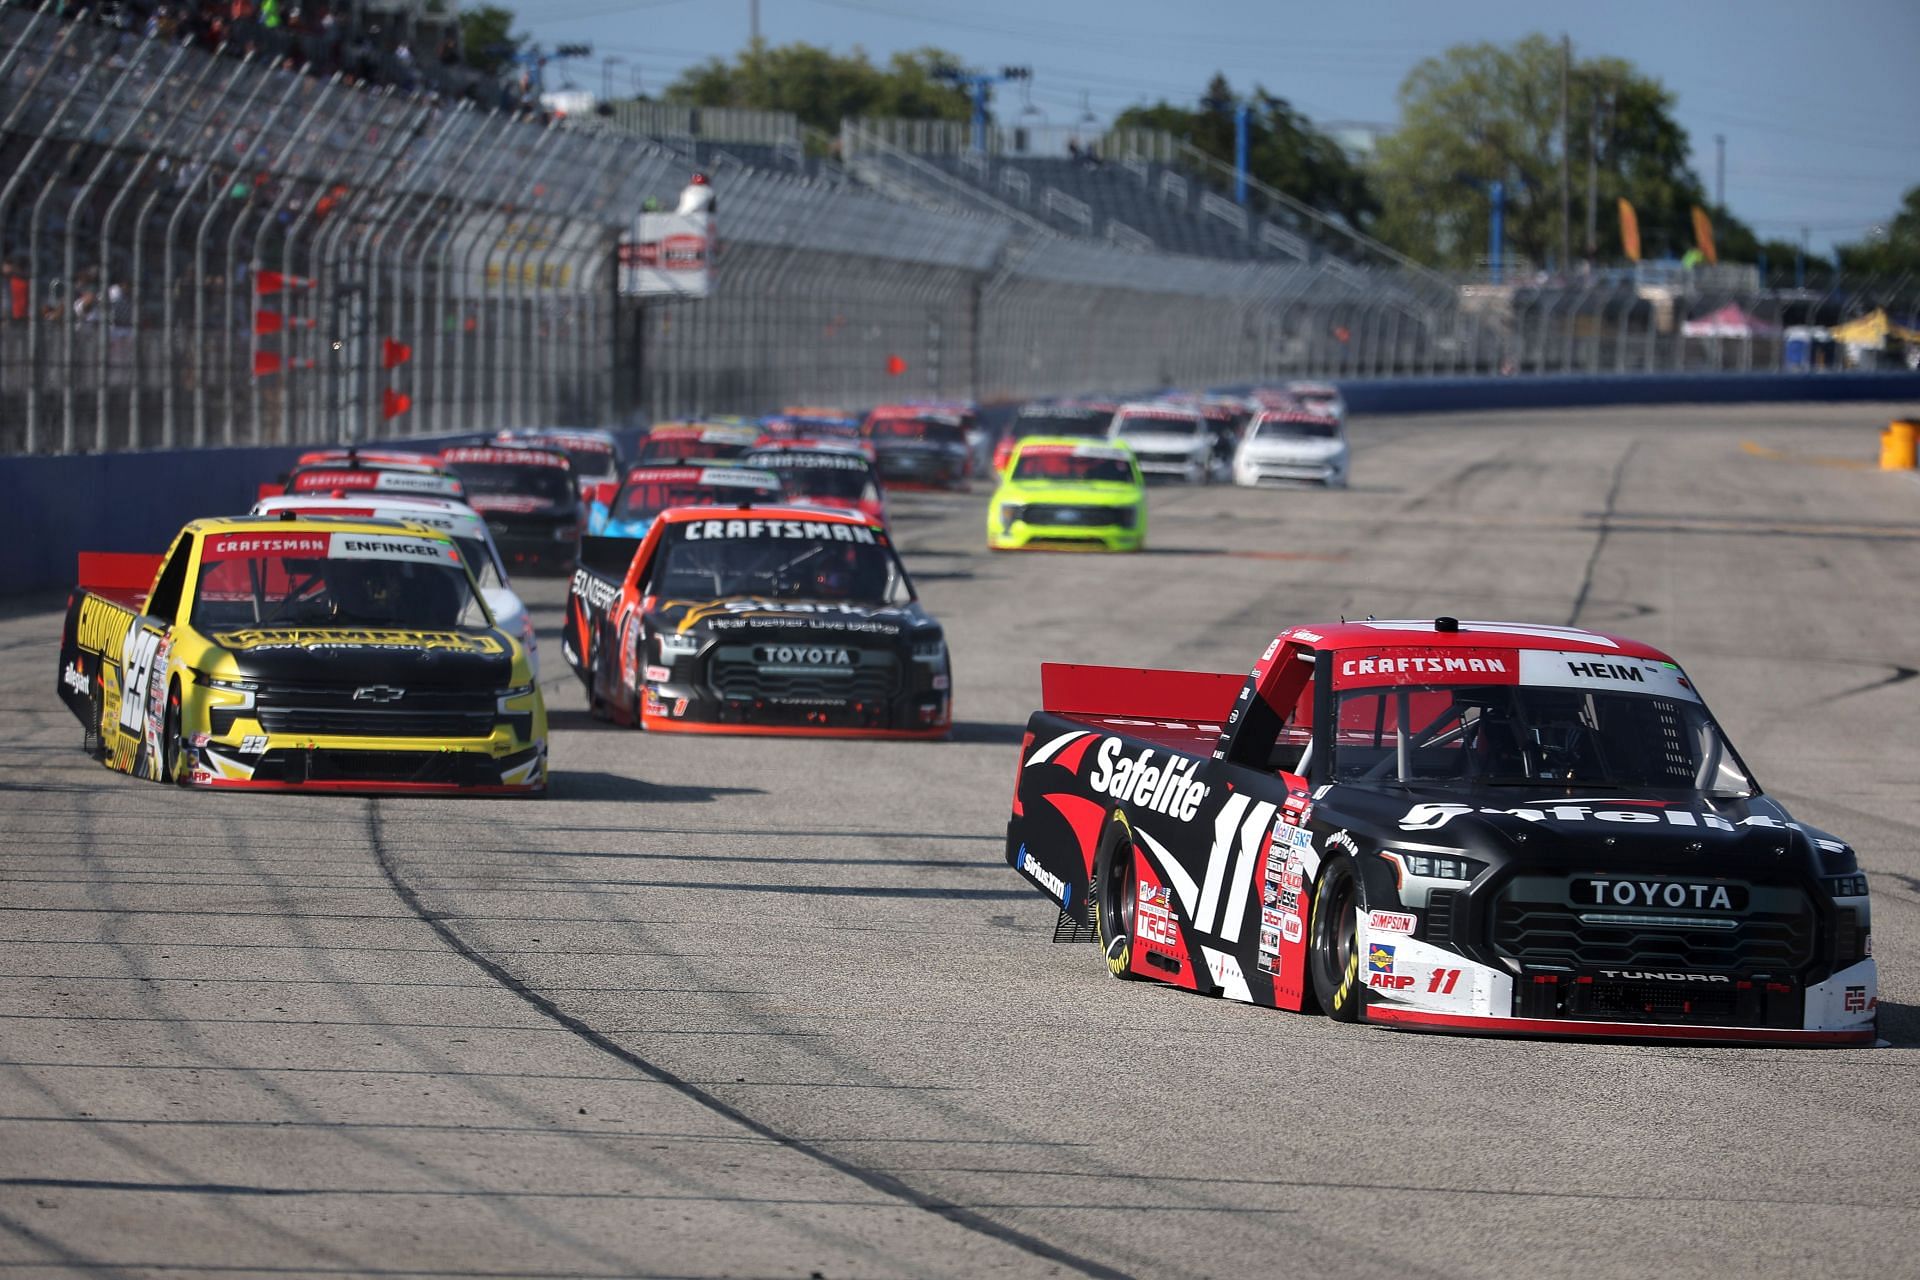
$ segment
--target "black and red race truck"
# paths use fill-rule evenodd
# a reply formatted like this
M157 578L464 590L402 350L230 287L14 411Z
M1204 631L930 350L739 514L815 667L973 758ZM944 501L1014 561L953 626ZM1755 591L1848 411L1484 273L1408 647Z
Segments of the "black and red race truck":
M657 515L641 539L588 537L574 578L561 644L597 716L655 731L934 739L949 735L952 713L949 653L941 626L921 605L884 526L859 514L808 506L675 507Z
M1093 940L1115 977L1152 980L1266 1006L1417 1029L1510 1034L1867 1046L1877 1034L1877 984L1866 878L1849 844L1794 820L1754 779L1679 666L1659 650L1615 636L1570 628L1443 619L1295 627L1279 634L1246 676L1047 664L1042 701L1025 734L1006 845L1008 861L1060 909L1055 940Z

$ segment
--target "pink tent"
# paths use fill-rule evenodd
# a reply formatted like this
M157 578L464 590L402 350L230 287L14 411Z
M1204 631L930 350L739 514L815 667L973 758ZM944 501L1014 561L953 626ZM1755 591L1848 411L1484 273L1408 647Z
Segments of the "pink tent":
M1738 304L1731 302L1705 316L1687 320L1683 326L1683 334L1687 337L1729 338L1743 338L1776 335L1779 329L1746 311Z

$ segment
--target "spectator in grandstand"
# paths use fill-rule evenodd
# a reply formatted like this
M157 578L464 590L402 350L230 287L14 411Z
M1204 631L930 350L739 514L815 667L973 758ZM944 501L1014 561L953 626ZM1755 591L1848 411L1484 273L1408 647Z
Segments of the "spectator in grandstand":
M687 186L681 192L676 212L680 214L717 213L717 201L712 186L704 173L694 172Z

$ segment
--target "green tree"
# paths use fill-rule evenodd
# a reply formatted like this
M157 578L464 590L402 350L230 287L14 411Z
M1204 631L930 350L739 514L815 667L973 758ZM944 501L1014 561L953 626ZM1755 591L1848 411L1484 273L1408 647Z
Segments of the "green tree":
M1885 275L1920 274L1920 185L1906 191L1897 212L1883 228L1877 228L1862 240L1837 246L1837 256L1842 269L1850 273Z
M471 8L463 8L459 14L462 57L467 65L489 74L496 74L505 67L529 40L527 34L511 32L517 17L512 10L494 4L484 4Z
M1251 109L1248 125L1248 170L1252 176L1294 198L1322 210L1339 214L1356 227L1365 226L1380 209L1366 176L1333 138L1317 129L1286 100L1256 85L1247 101ZM1196 108L1179 107L1162 100L1150 106L1129 108L1114 120L1115 127L1154 128L1170 133L1225 164L1234 163L1235 108L1239 99L1223 75L1215 74Z
M959 65L956 57L932 47L894 54L884 67L876 66L860 47L847 56L802 41L776 47L750 46L730 63L715 57L686 70L664 91L665 100L688 105L742 107L791 112L807 125L833 133L844 118L864 116L961 120L971 118L972 106L965 92L936 76L939 69Z
M1510 46L1484 44L1456 47L1414 66L1400 88L1401 125L1378 146L1373 175L1384 208L1375 233L1410 255L1435 263L1464 267L1487 253L1490 229L1489 185L1497 179L1506 185L1505 249L1542 263L1559 255L1561 50L1558 42L1534 34ZM1570 85L1568 157L1572 179L1572 256L1584 257L1589 157L1598 157L1596 244L1602 261L1622 255L1616 201L1625 197L1636 208L1644 258L1678 256L1693 244L1692 208L1708 204L1701 180L1691 167L1688 133L1673 119L1675 97L1660 83L1619 58L1577 60ZM1722 261L1751 260L1758 240L1725 210L1710 210Z

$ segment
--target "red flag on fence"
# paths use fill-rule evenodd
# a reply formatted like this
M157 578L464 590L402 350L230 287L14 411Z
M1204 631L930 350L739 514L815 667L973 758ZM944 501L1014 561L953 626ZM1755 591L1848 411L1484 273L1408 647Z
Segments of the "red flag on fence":
M270 352L256 352L253 358L253 373L257 377L280 372L282 368L282 358L278 353Z
M383 417L390 420L408 411L413 403L410 396L389 388L383 391Z
M389 370L409 361L412 355L412 347L408 344L402 343L390 338L384 338L382 345L382 367Z
M261 309L256 311L254 321L254 334L264 335L279 332L284 326L285 321L281 314L271 310Z
M306 288L312 283L308 279L295 276L289 276L277 271L262 270L254 273L254 285L256 293L260 295L267 295L280 292L284 288Z

